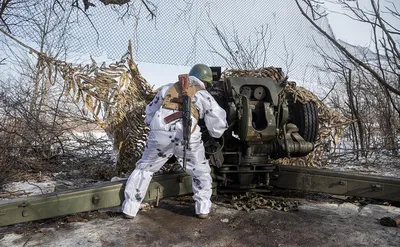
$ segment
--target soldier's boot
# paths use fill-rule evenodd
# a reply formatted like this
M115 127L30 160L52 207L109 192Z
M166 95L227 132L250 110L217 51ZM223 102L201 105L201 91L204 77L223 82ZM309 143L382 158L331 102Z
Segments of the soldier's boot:
M207 219L209 216L209 214L198 214L197 217L201 219Z
M135 217L136 216L131 216L124 213L123 212L123 217L126 219L134 219Z

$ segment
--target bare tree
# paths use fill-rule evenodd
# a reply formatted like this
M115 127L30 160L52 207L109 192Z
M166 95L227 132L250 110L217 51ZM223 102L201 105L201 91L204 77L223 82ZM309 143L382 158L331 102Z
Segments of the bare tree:
M398 20L400 17L400 13L392 2L390 7L382 8L379 0L370 0L372 10L368 10L360 7L358 1L348 1L336 0L334 1L348 11L344 14L351 20L369 24L373 31L373 35L372 39L374 46L375 61L366 61L360 57L353 51L339 42L335 37L327 32L317 24L318 19L323 18L327 16L327 12L320 4L324 2L313 0L296 0L296 3L302 15L325 37L352 63L361 67L373 76L380 85L387 89L390 94L400 95L400 91L398 82L388 81L388 74L393 75L400 79L400 59L399 46L400 30L397 24L390 21L390 19Z
M265 67L267 62L267 51L272 38L271 34L269 31L268 26L261 25L260 28L255 30L255 37L250 36L245 39L239 36L237 30L233 28L233 32L230 34L211 22L212 27L218 38L223 49L219 49L211 44L207 39L205 39L212 52L218 55L225 60L229 67L237 69L253 69Z
M356 1L333 0L328 2L338 4L343 10L343 18L347 18L351 21L355 21L369 25L371 29L371 47L362 47L349 44L337 39L333 33L325 31L318 23L319 19L324 18L329 14L329 10L323 8L324 3L329 1L296 0L296 4L302 14L322 36L324 36L334 49L334 55L325 51L316 43L317 51L323 58L325 62L325 71L334 74L336 79L334 85L330 85L330 93L337 91L333 96L327 97L336 108L341 110L343 114L355 120L350 129L354 150L360 150L365 154L365 150L378 147L389 149L396 153L396 137L398 133L400 118L399 106L400 102L400 55L399 51L400 41L400 31L395 23L399 20L400 15L393 1L383 7L379 0L369 0L370 9L363 7ZM340 91L344 89L344 94Z
M395 108L387 95L387 89L381 85L363 68L355 65L339 53L334 57L331 52L329 54L323 49L317 45L317 51L323 58L325 62L322 71L333 74L334 78L334 85L326 85L330 87L329 94L325 98L333 107L341 111L346 117L355 120L348 130L352 133L347 138L353 142L353 148L358 159L359 151L366 156L366 150L379 147L389 149L395 152L396 146L396 135L400 120L397 114L394 114Z
M321 55L323 56L325 63L325 71L335 74L335 81L340 83L335 83L331 90L336 91L338 87L342 86L345 92L343 95L341 92L337 93L333 98L329 98L333 107L340 110L343 115L350 119L354 119L356 121L350 125L351 134L351 138L353 141L353 149L356 150L360 149L365 150L365 135L363 119L360 115L359 106L360 108L359 99L359 93L360 87L358 87L360 81L359 77L354 76L354 72L353 67L348 67L348 64L346 60L335 59L329 56L321 49ZM356 157L358 160L359 153L357 150Z
M79 109L83 106L74 104L66 93L66 85L51 62L56 58L65 59L66 54L70 51L70 44L74 41L69 34L70 27L76 24L69 17L72 8L63 10L53 11L51 3L45 1L35 5L30 9L24 11L31 12L32 16L36 13L40 13L26 22L23 31L25 37L35 43L39 50L34 50L38 56L32 56L26 50L13 46L6 42L2 44L7 57L7 66L14 71L8 76L2 74L0 92L0 171L2 168L1 164L18 169L42 170L44 163L48 168L50 163L58 165L65 163L86 162L92 165L100 163L100 159L109 164L113 164L111 155L112 151L108 138L96 138L92 136L85 136L77 135L76 132L88 125L96 126L95 121L84 116ZM33 49L19 42L25 48L33 52Z
M154 19L157 14L157 6L152 1L148 0L91 0L44 0L46 1L38 0L0 0L0 28L5 28L10 34L14 27L20 26L27 22L35 18L36 15L40 15L42 11L52 11L57 14L61 11L66 12L70 17L72 12L76 12L78 17L81 15L88 19L92 25L94 28L94 26L87 11L92 7L96 7L97 2L100 2L105 5L111 5L114 10L122 13L121 17L136 15L139 7L135 4L138 2L144 6L149 15L150 19ZM44 3L48 5L49 8L44 10L39 10L36 8ZM36 12L26 11L34 9Z

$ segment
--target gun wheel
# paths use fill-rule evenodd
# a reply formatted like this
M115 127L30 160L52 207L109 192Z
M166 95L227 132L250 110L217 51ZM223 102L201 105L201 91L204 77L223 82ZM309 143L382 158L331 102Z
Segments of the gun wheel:
M293 103L289 104L290 118L289 122L295 124L299 129L299 133L304 139L306 141L314 143L316 142L318 135L319 123L318 114L318 110L315 103L311 101L304 104L300 102Z

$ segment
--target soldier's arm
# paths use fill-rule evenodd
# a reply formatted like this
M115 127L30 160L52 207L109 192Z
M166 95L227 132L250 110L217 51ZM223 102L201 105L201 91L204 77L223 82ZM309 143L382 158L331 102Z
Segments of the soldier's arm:
M228 127L226 119L226 113L224 109L220 107L213 97L206 90L202 90L196 93L196 98L195 105L199 111L200 118L203 118L208 131L212 137L217 138L221 137L222 135Z
M166 93L172 84L169 84L164 86L159 89L156 95L153 99L146 107L146 111L145 124L149 126L156 112L160 109L164 99Z

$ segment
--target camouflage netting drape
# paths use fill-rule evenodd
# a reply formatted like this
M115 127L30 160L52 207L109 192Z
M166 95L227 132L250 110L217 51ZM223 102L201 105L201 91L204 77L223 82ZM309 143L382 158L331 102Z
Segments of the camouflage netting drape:
M114 147L118 152L118 172L126 172L132 170L136 162L140 157L145 145L146 137L149 129L144 124L144 110L146 105L154 97L155 92L142 76L132 58L131 45L129 45L129 53L118 62L107 66L103 65L99 66L93 61L92 65L80 66L74 66L64 62L43 57L47 64L52 63L61 74L64 79L70 94L76 102L80 102L84 113L94 118L100 126L102 126L114 141ZM303 87L296 86L295 82L288 82L284 92L294 95L294 100L304 103L311 101L315 102L318 109L319 123L319 134L315 150L307 156L302 158L288 158L280 159L276 162L285 165L320 166L325 152L329 151L332 142L336 144L344 126L352 121L330 109L312 93ZM284 80L285 76L282 72L271 67L254 70L226 70L223 76L240 76L269 77L279 82Z
M118 160L117 173L130 171L140 157L144 149L147 134L149 130L144 123L144 114L145 106L151 101L155 94L152 88L141 75L132 57L132 47L130 42L128 53L118 62L106 66L105 64L98 66L95 61L90 65L74 67L70 64L64 62L54 61L53 64L61 73L68 88L67 92L73 99L77 103L81 103L83 113L94 118L99 125L106 131L109 136L113 138L114 148L117 152Z
M127 54L119 61L108 65L103 64L99 66L93 59L91 65L75 65L46 56L5 33L8 36L37 55L39 70L43 71L49 81L54 81L59 73L62 77L67 88L66 92L74 102L81 106L83 114L94 119L106 132L113 140L118 159L117 172L127 172L132 170L136 162L140 157L144 148L149 129L144 123L144 113L145 107L152 99L156 93L141 75L132 57L132 47L130 41ZM285 158L277 161L281 164L287 165L320 166L324 153L330 149L331 143L336 144L343 127L352 121L345 118L338 113L330 109L312 93L308 90L298 86L293 82L288 82L285 88L285 92L293 95L295 100L304 103L311 101L315 102L318 109L319 123L319 134L315 150L307 156L302 158ZM224 71L223 76L240 76L269 77L281 83L286 77L281 70L271 67L252 70L242 70L232 69Z
M149 130L144 123L144 114L145 106L151 101L155 94L154 90L141 75L132 57L132 50L131 43L129 43L129 51L120 61L107 65L103 63L99 66L93 59L92 64L83 66L70 63L52 58L40 53L33 49L30 50L38 55L39 65L46 74L48 80L55 80L59 73L63 79L67 89L66 94L72 98L70 99L80 106L83 114L95 120L97 124L105 130L109 137L113 139L114 149L117 153L118 163L116 173L131 171L136 162L140 157L144 149L147 134Z

